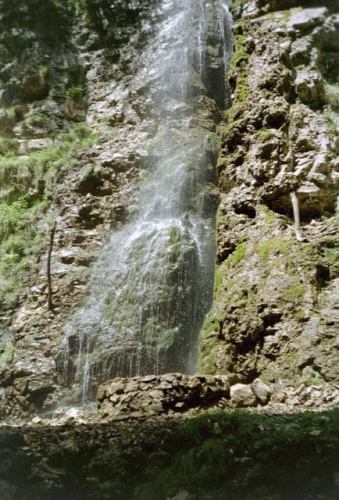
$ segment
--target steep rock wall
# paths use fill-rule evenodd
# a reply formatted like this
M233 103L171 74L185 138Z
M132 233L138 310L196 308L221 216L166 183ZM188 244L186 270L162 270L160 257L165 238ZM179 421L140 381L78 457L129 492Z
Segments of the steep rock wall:
M1 414L30 412L59 398L56 364L62 325L86 293L91 273L91 266L109 233L129 220L135 209L137 185L145 177L145 165L152 160L152 155L138 146L154 126L148 122L142 125L141 97L128 91L128 83L138 68L138 58L153 31L157 18L154 2L141 1L128 7L118 0L104 3L94 17L87 17L70 10L59 30L48 29L42 16L26 24L21 17L2 27L1 50L3 54L0 78L1 88L1 190L0 194L1 232L0 307L1 311L0 344ZM57 223L52 251L51 270L53 309L48 309L47 257L51 224Z
M218 248L214 305L205 324L201 340L199 370L208 373L227 373L235 381L250 382L258 376L278 390L290 385L309 384L322 384L326 381L337 382L339 377L338 350L339 285L337 264L338 250L338 135L339 83L337 67L339 44L339 26L338 5L334 2L309 2L248 2L236 1L233 5L235 20L235 55L229 77L233 95L233 104L222 138L222 147L218 163L218 171L221 196L218 221ZM295 228L291 194L297 198L300 212L301 234Z
M66 370L60 347L64 334L63 327L86 295L92 272L92 265L111 232L127 224L136 213L140 186L149 175L161 155L161 138L169 132L161 126L162 108L156 106L157 90L152 87L156 78L147 71L148 65L141 57L157 29L162 12L157 1L127 2L123 0L103 1L86 18L70 9L61 28L64 35L49 33L43 19L28 16L28 24L21 25L20 19L10 20L10 28L2 31L2 51L8 55L0 74L3 122L0 173L2 179L0 209L10 223L1 227L0 303L1 307L0 364L0 398L2 415L11 413L18 416L50 408L64 395L64 386L70 386L74 379L74 367L79 357L80 335L71 337L69 348L70 369ZM218 65L224 67L216 37L209 34L207 45L203 48L206 65L203 79L196 75L188 84L191 95L189 108L197 111L187 125L202 163L204 149L209 187L198 193L194 202L212 222L217 197L215 169L218 137L214 132L222 116L218 107L225 105L225 83L220 84ZM47 265L50 231L56 221L56 226L51 258L52 308L49 308ZM181 312L186 296L173 307L186 327L189 322ZM162 329L150 321L145 330L151 339ZM166 112L173 120L175 130L177 109L169 103ZM181 133L177 130L175 140L179 151L183 150ZM171 11L174 2L162 2L164 10ZM196 283L196 275L189 271L190 285ZM74 403L74 395L71 390L69 402ZM113 360L108 359L101 372ZM192 168L197 166L198 161L192 160ZM122 330L125 335L128 328L124 324Z
M215 301L201 336L198 372L228 374L231 382L251 382L260 376L282 400L286 394L273 390L304 383L314 385L338 381L339 371L337 359L339 303L337 258L338 100L338 19L336 2L307 2L306 8L297 1L234 1L236 51L230 74L233 105L222 133L222 149L218 164L220 195ZM3 228L0 292L1 307L0 376L1 412L18 414L52 406L62 393L56 365L62 325L86 293L92 264L110 231L129 221L136 208L138 183L147 175L145 166L153 162L156 118L146 119L148 104L145 92L148 81L129 89L129 83L138 70L139 56L158 21L154 2L139 2L126 13L123 2L103 2L103 8L92 17L91 25L70 14L65 19L62 46L53 49L56 33L44 37L37 26L15 26L2 34L1 115L2 152L6 160L18 152L20 161L2 167L1 201L12 207L26 193L24 200L32 211ZM57 222L52 258L53 311L48 310L46 264L51 220ZM220 117L214 103L206 97L206 106L196 120L212 132ZM299 202L302 236L295 232L291 193L296 193ZM28 244L12 239L14 233ZM139 149L140 141L149 146ZM72 149L63 147L72 142Z

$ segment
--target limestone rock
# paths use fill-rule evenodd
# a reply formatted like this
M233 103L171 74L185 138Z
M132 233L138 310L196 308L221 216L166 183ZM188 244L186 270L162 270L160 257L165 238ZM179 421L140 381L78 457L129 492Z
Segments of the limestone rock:
M269 387L260 380L260 378L258 378L253 381L252 385L252 389L255 395L261 404L266 404L270 398L271 395L271 391Z
M301 402L280 387L280 383L288 387L304 382L309 385L337 382L335 320L338 308L338 289L337 273L330 248L338 243L337 223L338 158L337 93L337 51L334 47L339 37L337 14L332 14L339 6L327 1L320 7L303 8L297 0L269 0L234 6L235 17L245 19L235 25L235 59L231 66L230 75L233 103L228 122L222 133L222 150L218 163L220 193L216 287L214 303L203 328L200 345L199 369L208 373L231 373L233 377L243 377L239 382L248 384L257 379L268 381L272 400L283 405L286 399L298 406ZM297 241L291 197L294 192L298 200L302 237L302 243ZM305 404L318 404L318 400L306 394ZM330 315L334 324L327 323Z
M256 405L256 398L250 387L241 383L231 386L230 390L230 394L231 400L235 405L237 407L250 407Z
M137 416L144 414L158 415L176 412L184 412L197 407L208 407L229 398L230 387L227 376L191 376L174 373L155 376L151 376L128 378L117 378L105 383L100 386L97 394L98 406L100 415L105 418L117 418L122 415Z
M321 76L318 72L312 71L308 69L298 71L296 79L295 81L296 90L300 99L303 103L309 104L317 108L320 107L324 100L323 80Z
M293 32L297 30L305 30L310 28L325 21L328 11L326 7L319 7L317 8L313 8L299 9L295 11L292 11L291 15L287 23L287 29Z

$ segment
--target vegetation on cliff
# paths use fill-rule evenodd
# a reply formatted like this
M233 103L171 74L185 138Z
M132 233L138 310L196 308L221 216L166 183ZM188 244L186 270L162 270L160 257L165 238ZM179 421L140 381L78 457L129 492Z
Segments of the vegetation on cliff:
M0 273L2 277L0 284L0 309L11 308L16 302L20 291L24 288L32 273L36 270L39 257L47 242L46 227L46 221L42 224L43 228L39 228L38 222L47 210L55 192L55 184L61 177L63 171L71 166L78 164L78 160L74 157L74 153L83 148L91 146L98 138L85 126L78 126L68 133L58 135L53 144L41 150L33 152L23 157L18 156L9 148L0 158L0 180L2 191L0 201Z
M129 8L129 4L128 0L116 0L112 1L104 0L45 0L42 2L39 0L0 0L0 27L9 28L21 28L37 29L42 31L45 37L60 36L74 23L77 15L85 16L92 26L102 32L105 31L102 20L102 13L114 13L115 21L119 26L136 22L142 9ZM146 0L147 3L151 3L151 0Z

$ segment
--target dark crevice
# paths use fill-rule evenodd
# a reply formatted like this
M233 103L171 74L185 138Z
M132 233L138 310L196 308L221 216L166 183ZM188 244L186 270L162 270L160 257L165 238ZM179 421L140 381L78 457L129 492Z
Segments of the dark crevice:
M323 288L327 286L331 278L330 274L330 270L329 267L321 264L316 265L316 278L317 284L319 288Z
M286 118L283 114L279 114L277 115L271 115L267 116L266 121L267 124L270 128L279 129L284 125L286 124Z
M264 324L264 336L267 329L270 329L270 335L272 332L272 327L273 327L278 323L281 321L282 315L281 313L272 313L264 318L263 320Z
M256 217L256 212L254 208L249 206L241 206L234 209L234 212L239 215L245 215L250 218L253 219Z
M336 202L335 198L331 199L330 196L326 201L325 205L324 200L320 200L316 198L312 199L308 197L305 198L297 194L299 203L300 219L301 224L308 224L313 220L318 220L322 217L330 217L334 215L336 210L335 206ZM278 198L271 200L266 200L265 202L269 209L278 214L288 217L292 221L294 220L292 204L289 193Z

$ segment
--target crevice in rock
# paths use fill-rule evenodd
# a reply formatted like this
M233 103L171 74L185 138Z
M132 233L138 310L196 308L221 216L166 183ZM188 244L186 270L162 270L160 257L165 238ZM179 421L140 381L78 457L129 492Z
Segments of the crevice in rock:
M266 118L266 122L269 127L275 129L279 129L284 125L286 124L286 116L283 114L279 114L277 113L273 115L268 115Z
M334 215L336 211L336 200L334 195L332 199L325 193L323 193L324 199L314 198L303 194L301 197L298 193L300 224L305 225L309 224L312 220L318 220L322 217L330 217ZM291 201L290 195L285 195L271 200L264 200L270 210L284 216L288 217L292 221L294 220L293 207Z
M331 278L330 268L329 267L322 264L317 264L316 269L316 280L319 288L323 288L327 286L328 286L329 283Z
M275 325L281 321L282 317L282 313L269 313L268 315L263 318L264 325L264 329L263 334L265 337L265 333L270 335L274 332L276 331L275 326Z
M242 205L235 208L234 207L234 212L239 215L245 215L251 219L253 219L257 216L256 211L253 207L246 205Z

